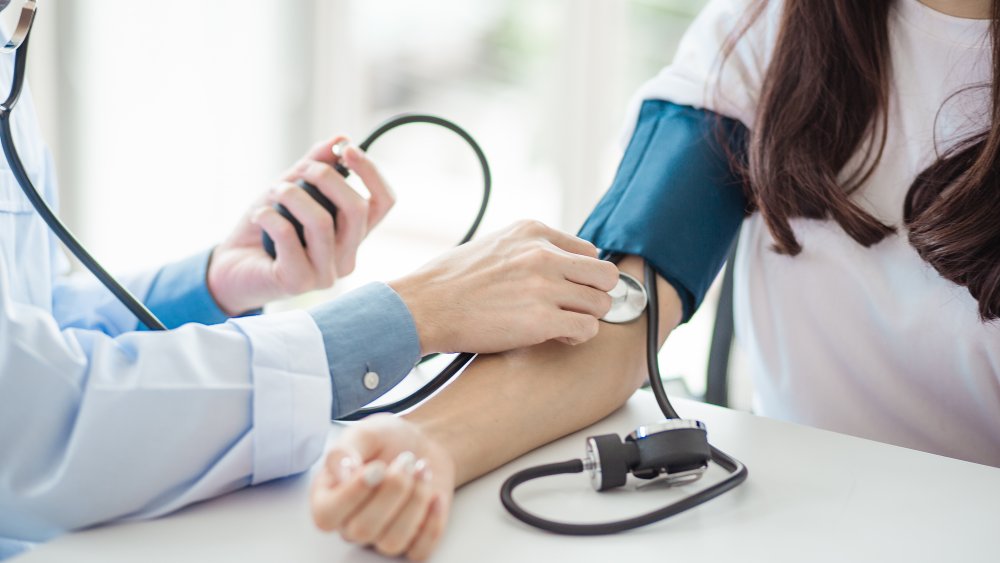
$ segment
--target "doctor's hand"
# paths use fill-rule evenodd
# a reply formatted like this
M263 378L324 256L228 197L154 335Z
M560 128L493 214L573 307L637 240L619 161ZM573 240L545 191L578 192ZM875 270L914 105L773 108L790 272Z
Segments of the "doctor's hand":
M278 184L254 203L228 238L214 249L208 271L208 288L223 311L232 315L258 308L273 300L331 286L337 279L354 271L358 247L369 231L384 218L395 202L394 194L375 166L361 150L352 146L347 148L340 159L333 155L332 147L345 138L337 137L316 145L282 177ZM294 182L300 179L316 186L338 209L336 223L326 210ZM334 168L338 162L355 172L370 193L368 199L358 194ZM306 247L302 246L293 226L272 207L277 203L283 205L303 224ZM274 240L277 256L274 260L264 251L261 241L262 229Z
M455 487L454 463L447 452L421 432L417 426L402 419L384 415L375 415L345 430L336 446L329 452L311 487L310 502L314 522L321 530L338 532L348 542L374 547L380 553L390 556L404 555L413 560L425 560L437 544L445 528Z
M597 250L591 243L533 221L523 221L504 230L455 248L408 276L389 283L408 306L416 324L422 353L447 352L493 353L534 345L553 339L574 345L588 340L597 334L600 318L610 310L611 299L607 292L614 288L618 280L618 270L614 264L597 259Z

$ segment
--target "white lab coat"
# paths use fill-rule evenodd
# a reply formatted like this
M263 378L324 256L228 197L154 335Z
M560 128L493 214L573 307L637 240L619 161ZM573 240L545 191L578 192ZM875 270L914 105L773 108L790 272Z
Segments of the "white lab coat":
M151 517L233 489L306 470L321 454L331 413L331 384L321 332L307 312L296 312L233 320L218 326L189 325L169 332L134 332L136 319L90 276L70 284L59 278L65 263L54 237L30 206L4 162L0 167L0 537L41 540L69 530L124 517ZM51 159L41 139L27 88L14 115L15 139L33 180L49 202L55 202L56 190ZM0 84L5 92L11 76L13 56L0 57ZM126 284L142 299L153 275L127 279Z

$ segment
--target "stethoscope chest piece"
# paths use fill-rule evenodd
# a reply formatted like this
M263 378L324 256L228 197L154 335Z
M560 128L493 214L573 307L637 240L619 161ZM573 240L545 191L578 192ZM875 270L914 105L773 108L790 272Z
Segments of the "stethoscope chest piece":
M608 323L619 324L629 323L638 319L647 308L648 298L645 288L635 277L623 272L619 272L619 279L615 288L608 292L612 299L612 305L610 310L601 320Z

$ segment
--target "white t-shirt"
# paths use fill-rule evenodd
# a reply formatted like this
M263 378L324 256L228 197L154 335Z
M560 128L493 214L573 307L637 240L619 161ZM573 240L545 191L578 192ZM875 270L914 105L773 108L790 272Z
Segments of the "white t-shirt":
M794 258L771 251L773 240L758 212L744 222L735 269L735 306L737 338L748 353L755 388L754 409L760 414L1000 467L1000 323L981 323L976 303L967 290L940 277L909 245L901 218L905 196L915 177L935 159L935 117L941 109L937 125L938 152L988 122L988 88L979 88L948 99L963 87L992 80L989 21L954 18L934 11L915 0L896 0L889 16L892 67L887 146L880 164L853 199L882 221L897 227L898 233L868 249L853 240L832 220L793 219L792 226L804 251ZM685 34L674 62L641 89L634 104L651 97L709 109L739 120L752 129L762 81L777 37L782 1L773 0L719 71L719 49L742 22L748 0L712 0Z

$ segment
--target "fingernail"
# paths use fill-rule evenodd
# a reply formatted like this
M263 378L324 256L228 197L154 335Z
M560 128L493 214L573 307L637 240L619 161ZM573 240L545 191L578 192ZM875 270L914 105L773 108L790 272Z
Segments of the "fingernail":
M253 212L250 219L251 223L257 224L262 215L266 212L266 207L260 207Z
M404 451L397 456L392 463L391 470L408 475L413 475L416 468L416 457L411 451Z
M339 480L342 482L346 482L356 471L359 465L357 460L352 457L345 457L340 461L340 465L338 471Z
M432 476L432 472L426 459L422 458L417 461L415 465L414 472L421 480L426 482L431 480Z
M363 477L366 484L370 487L375 487L384 480L386 468L385 463L380 460L375 460L364 468Z
M414 467L414 474L421 474L428 469L428 465L426 459L422 458L417 460Z

